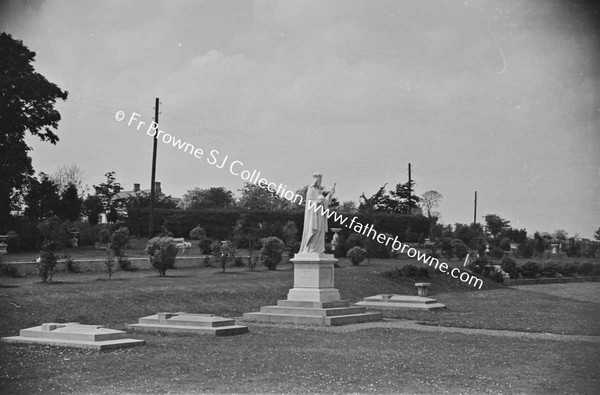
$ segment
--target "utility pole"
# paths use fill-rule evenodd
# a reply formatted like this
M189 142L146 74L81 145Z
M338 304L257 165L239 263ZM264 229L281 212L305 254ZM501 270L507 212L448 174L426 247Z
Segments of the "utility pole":
M156 132L153 139L153 152L152 159L151 182L150 205L149 234L149 238L152 238L154 235L154 212L155 190L156 161L157 153L158 132ZM159 98L156 98L155 105L155 123L158 131L159 113Z
M474 194L474 218L473 223L476 224L477 222L476 218L477 208L477 191L475 191Z
M409 209L412 209L412 198L411 200L412 192L412 188L411 169L411 163L408 163L408 203Z

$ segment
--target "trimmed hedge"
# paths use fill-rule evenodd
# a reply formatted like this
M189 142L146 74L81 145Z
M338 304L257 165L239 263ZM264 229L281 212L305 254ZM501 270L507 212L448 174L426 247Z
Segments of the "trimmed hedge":
M224 240L232 234L234 226L242 214L246 214L248 219L254 222L279 223L283 225L289 221L294 221L300 230L304 220L304 210L274 210L252 211L240 209L216 209L194 210L172 209L154 209L154 230L157 234L165 227L171 231L175 237L188 237L190 231L200 223L209 237ZM429 221L425 216L387 213L339 213L348 219L345 224L349 225L354 216L358 217L354 222L353 228L359 223L365 226L373 225L374 230L380 233L387 233L398 236L398 240L406 242L417 242L420 234L428 236L429 232ZM127 223L132 233L141 236L148 236L149 209L134 209L129 212ZM335 222L333 217L327 221L330 228L341 227L340 237L347 239L350 234L357 232ZM363 228L365 235L367 231Z

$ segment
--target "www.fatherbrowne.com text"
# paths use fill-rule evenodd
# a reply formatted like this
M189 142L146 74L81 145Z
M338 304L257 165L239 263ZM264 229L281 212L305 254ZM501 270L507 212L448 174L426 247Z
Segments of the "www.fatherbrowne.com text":
M483 281L467 272L462 272L457 268L450 268L448 264L426 254L399 241L396 236L392 236L377 232L372 225L364 225L356 220L359 218L355 216L347 223L350 218L331 210L314 201L307 201L308 207L321 215L333 220L337 223L387 246L391 246L392 250L407 254L411 258L415 258L422 263L471 285L477 288L482 289ZM209 155L206 159L207 163L221 169L227 165L230 173L241 178L245 181L256 185L290 201L299 205L303 204L304 198L291 190L286 189L287 185L270 182L261 176L261 172L255 169L251 171L244 168L244 164L238 160L229 161L229 156L222 157L219 151L214 149L209 151ZM139 120L140 114L133 112L127 124L136 126L136 130L146 129L146 134L199 159L203 158L205 154L204 150L178 138L160 129L156 122L150 122L146 128L141 128L147 123ZM119 122L125 120L125 113L118 110L114 117Z

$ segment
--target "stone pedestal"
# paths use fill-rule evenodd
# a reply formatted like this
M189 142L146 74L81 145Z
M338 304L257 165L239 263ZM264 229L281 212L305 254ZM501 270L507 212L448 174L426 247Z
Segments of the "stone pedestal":
M331 254L298 254L291 260L294 264L294 287L288 291L287 300L279 300L276 306L262 306L260 312L243 314L246 321L316 325L340 325L381 320L381 314L367 312L365 307L351 306L349 302L341 299L339 292L334 286L334 264L338 261Z

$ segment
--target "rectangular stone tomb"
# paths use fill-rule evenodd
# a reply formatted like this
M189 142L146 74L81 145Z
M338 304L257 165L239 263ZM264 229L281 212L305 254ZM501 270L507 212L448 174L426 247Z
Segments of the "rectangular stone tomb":
M217 316L210 314L195 314L182 312L172 313L161 312L153 315L140 318L138 323L127 325L128 329L135 332L168 333L177 333L200 334L219 336L227 336L247 333L248 329L246 326L236 325L234 320Z
M97 325L84 325L77 323L45 323L40 326L20 330L20 336L8 337L2 337L1 342L8 343L39 344L46 345L89 349L102 350L131 347L145 344L145 340L140 340L128 338L126 332L110 329Z
M339 292L334 286L334 263L338 261L331 254L298 254L291 260L294 264L294 287L288 291L287 300L279 300L276 306L262 306L259 312L245 313L243 317L246 321L274 323L285 323L311 325L322 325L329 326L350 324L374 321L381 321L381 313L367 312L366 307L350 306L349 301L341 300Z
M366 307L370 309L390 310L397 309L418 309L429 310L443 309L447 308L444 304L438 303L436 299L424 297L394 294L380 294L365 298L360 302L356 303L356 305Z

